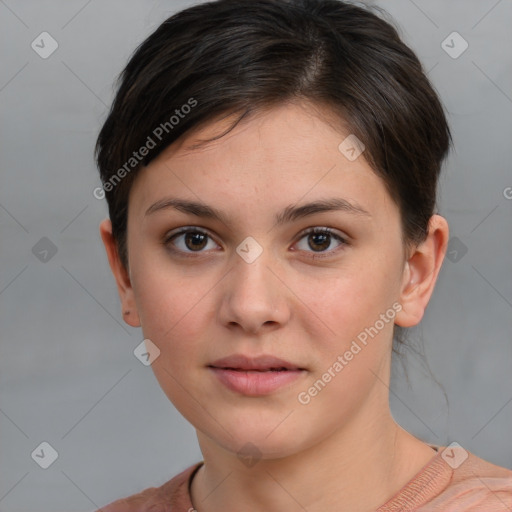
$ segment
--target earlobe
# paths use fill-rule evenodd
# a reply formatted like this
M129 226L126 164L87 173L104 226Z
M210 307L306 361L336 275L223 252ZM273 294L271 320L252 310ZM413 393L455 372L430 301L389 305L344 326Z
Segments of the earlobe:
M411 327L416 325L421 321L433 291L445 254L448 242L449 230L447 222L444 218L438 215L433 215L430 220L428 234L425 240L413 249L405 264L400 299L402 309L397 315L395 319L396 324L403 327Z
M140 320L135 303L134 294L129 275L127 270L121 261L118 251L117 243L112 233L112 225L110 219L106 219L101 222L99 227L101 236L107 255L110 267L115 279L121 301L121 305L125 322L132 327L140 327Z

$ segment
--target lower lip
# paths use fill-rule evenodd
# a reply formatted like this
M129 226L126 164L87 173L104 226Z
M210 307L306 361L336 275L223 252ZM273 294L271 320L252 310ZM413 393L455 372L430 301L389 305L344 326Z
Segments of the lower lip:
M259 396L268 394L296 380L306 372L303 370L269 371L262 372L254 371L241 371L219 368L209 367L224 385L231 390L247 396Z

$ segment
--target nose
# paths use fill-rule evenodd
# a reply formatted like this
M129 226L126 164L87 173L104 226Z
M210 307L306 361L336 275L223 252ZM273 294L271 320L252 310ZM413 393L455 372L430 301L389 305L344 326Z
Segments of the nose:
M231 328L238 328L247 333L256 334L263 330L273 330L283 326L290 318L289 305L286 295L287 289L278 275L278 265L267 256L268 252L264 251L254 262L249 263L237 255L233 266L228 275L223 281L222 298L219 314L222 324Z

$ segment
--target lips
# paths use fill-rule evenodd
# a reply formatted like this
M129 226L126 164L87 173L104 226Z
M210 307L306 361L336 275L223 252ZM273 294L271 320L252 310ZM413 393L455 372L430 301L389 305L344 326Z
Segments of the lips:
M228 357L220 359L207 366L214 367L212 368L227 369L237 371L258 371L262 372L269 371L286 371L301 370L305 369L289 362L275 357L274 356L264 355L252 358L242 355L233 355Z
M233 392L248 396L260 396L269 394L285 386L289 385L307 373L306 369L287 361L271 356L265 355L252 358L241 355L233 355L216 361L207 366L210 370L224 386Z

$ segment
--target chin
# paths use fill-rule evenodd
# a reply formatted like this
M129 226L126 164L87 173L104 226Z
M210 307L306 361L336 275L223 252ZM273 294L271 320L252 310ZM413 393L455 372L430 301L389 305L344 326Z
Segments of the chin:
M287 414L282 414L277 417L273 416L266 421L251 421L250 417L243 418L239 416L236 420L231 422L226 418L222 418L218 421L224 428L220 427L216 422L210 422L206 425L195 427L211 440L226 450L238 456L242 461L247 458L267 460L279 459L293 455L315 444L314 439L307 439L307 429L298 425L292 420L293 414L283 421Z

